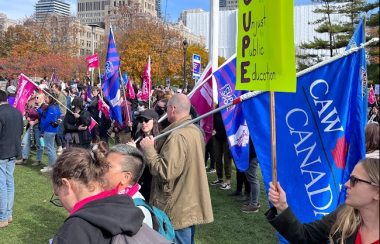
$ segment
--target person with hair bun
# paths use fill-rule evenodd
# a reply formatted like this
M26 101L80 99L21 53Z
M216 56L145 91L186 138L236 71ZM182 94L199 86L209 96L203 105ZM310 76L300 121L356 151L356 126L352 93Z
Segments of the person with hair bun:
M379 244L379 159L367 158L360 161L354 168L349 179L344 185L347 189L346 194L346 201L334 211L318 220L303 225L294 215L287 203L286 198L286 194L278 181L277 185L277 191L271 181L268 197L273 206L269 211L265 214L269 223L290 243L299 243L318 244L322 243L343 244Z
M108 184L104 176L105 169L109 167L106 161L108 150L105 142L100 142L99 144L95 144L91 151L82 148L72 147L64 151L55 164L52 171L52 181L55 195L59 198L61 204L70 214L56 234L53 240L53 244L67 244L71 243L90 244L107 244L111 243L111 238L119 234L123 234L137 239L142 235L143 225L144 214L140 209L135 206L133 201L129 195L118 195L118 188L108 191L105 190ZM131 242L134 243L143 243L141 242ZM153 242L143 242L146 243L155 243ZM146 239L150 237L143 237Z

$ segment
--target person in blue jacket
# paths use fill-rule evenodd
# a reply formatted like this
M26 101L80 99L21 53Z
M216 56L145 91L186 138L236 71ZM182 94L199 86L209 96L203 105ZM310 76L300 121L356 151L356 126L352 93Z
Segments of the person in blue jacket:
M56 152L54 146L54 142L55 136L58 132L59 127L57 123L56 124L57 120L61 114L59 107L57 103L57 98L55 94L51 92L47 92L45 98L45 102L49 107L43 111L39 108L37 109L38 113L42 115L40 124L41 132L41 137L43 138L48 157L48 166L41 169L41 172L48 172L52 170L52 166L56 161L57 157Z

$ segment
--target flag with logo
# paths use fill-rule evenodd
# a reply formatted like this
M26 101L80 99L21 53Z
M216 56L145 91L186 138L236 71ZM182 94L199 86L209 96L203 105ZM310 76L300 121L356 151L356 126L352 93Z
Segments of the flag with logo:
M249 130L243 113L241 104L236 104L221 111L222 116L228 139L229 146L236 165L239 170L244 171L249 167ZM231 61L227 61L221 68L214 73L217 83L219 107L232 102L247 91L241 91L235 90L236 80L236 55Z
M364 144L358 144L358 140L353 138L361 136L362 117L357 111L362 98L362 88L360 78L360 52L355 52L303 75L298 77L296 93L275 93L277 171L278 179L288 196L288 204L301 222L305 223L319 219L324 215L333 211L337 206L345 201L345 189L344 185L357 162L366 156L363 152ZM265 189L269 189L269 184L272 180L271 151L271 141L269 92L261 94L242 103L243 110L257 154L265 185ZM280 237L281 242L286 243L282 237Z
M37 86L33 81L23 74L21 74L19 80L17 91L13 105L13 107L17 108L21 113L22 114L24 114L24 111L25 105L28 100L33 93Z
M141 99L144 101L147 101L149 98L152 86L151 73L150 60L150 56L149 56L145 69L143 76L142 93Z
M120 60L115 44L113 36L112 29L110 28L109 42L105 66L105 71L103 79L104 82L102 87L104 94L108 100L110 104L110 111L109 111L111 119L118 121L122 124L122 116L120 102L120 85L118 73L119 68L120 64Z
M86 60L88 63L87 67L88 69L93 68L98 68L99 66L99 58L98 54L94 54L94 55L87 57Z
M189 98L193 106L196 110L199 115L203 115L213 110L213 101L212 76L211 78L212 72L212 67L210 62L202 74L202 75L198 81L195 85L194 90L196 90ZM204 118L200 121L200 125L205 132L206 140L206 144L212 136L213 128L213 115ZM207 78L209 79L207 81L203 80ZM197 86L201 85L201 87Z

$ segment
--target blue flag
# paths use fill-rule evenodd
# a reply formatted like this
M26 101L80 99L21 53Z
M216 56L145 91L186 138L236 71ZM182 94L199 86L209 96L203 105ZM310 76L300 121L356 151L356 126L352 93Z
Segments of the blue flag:
M241 104L237 104L221 111L222 116L228 139L229 146L236 165L239 170L244 171L249 167L249 132L246 121L242 112L242 108ZM214 73L217 83L219 106L221 107L231 102L247 91L241 91L235 90L236 80L236 57Z
M123 85L125 86L127 84L128 80L128 75L126 71L123 75L123 81L124 81Z
M120 60L115 44L112 31L110 28L109 42L105 66L105 71L103 79L103 90L104 94L107 98L110 103L110 118L117 121L121 124L123 124L122 120L122 116L120 102L120 85L118 73L119 68L120 64Z
M358 96L356 116L360 117L361 126L354 134L353 139L358 146L358 149L362 150L360 154L365 155L365 147L360 145L365 145L364 129L367 123L368 96L367 68L366 61L366 56L365 49L363 48L358 51L359 55L359 62L360 68L359 77L361 85L362 96ZM346 47L346 51L350 49L355 47L359 47L360 45L365 43L365 17L363 16L360 21L354 33L349 42L348 46ZM348 180L350 175L351 171L345 174L344 179L346 181ZM346 189L344 187L342 196L345 196ZM344 201L345 198L341 200ZM351 156L351 154L348 155Z
M353 138L361 136L362 125L361 116L357 113L358 105L362 99L362 92L360 78L360 71L359 52L356 52L317 69L298 78L296 93L275 93L277 170L278 179L287 194L288 203L297 217L304 223L319 219L324 215L333 211L337 206L345 201L344 184L347 180L346 175L348 175L359 160L366 156L363 152L364 144L358 144L358 140ZM268 182L272 181L270 115L269 93L267 92L245 101L242 105L259 161L266 189L270 188ZM287 243L281 236L280 242Z
M91 86L89 82L87 85L87 98L92 99L91 92ZM87 100L86 101L87 103Z

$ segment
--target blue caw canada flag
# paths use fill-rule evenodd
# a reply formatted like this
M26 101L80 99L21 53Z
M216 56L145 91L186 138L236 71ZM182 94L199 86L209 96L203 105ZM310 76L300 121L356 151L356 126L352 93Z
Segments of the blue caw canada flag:
M360 76L360 52L355 52L297 78L297 93L275 93L277 152L277 163L278 179L287 194L288 204L301 222L306 223L320 218L324 215L333 211L337 206L345 201L345 191L343 186L356 163L365 156L364 149L362 134L363 128L360 108L362 103L362 88ZM269 93L264 93L243 103L243 109L260 164L266 189L268 189L271 178L271 149ZM280 237L281 242L286 242Z

